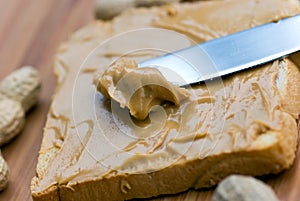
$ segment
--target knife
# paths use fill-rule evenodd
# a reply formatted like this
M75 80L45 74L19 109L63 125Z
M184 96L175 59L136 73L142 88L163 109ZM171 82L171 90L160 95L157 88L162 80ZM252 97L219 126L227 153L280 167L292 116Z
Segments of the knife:
M292 17L286 18L279 21L265 24L243 31L222 37L203 43L147 60L138 63L138 67L153 67L158 68L167 80L180 86L197 83L236 72L242 70L269 62L286 56L300 50L300 14Z

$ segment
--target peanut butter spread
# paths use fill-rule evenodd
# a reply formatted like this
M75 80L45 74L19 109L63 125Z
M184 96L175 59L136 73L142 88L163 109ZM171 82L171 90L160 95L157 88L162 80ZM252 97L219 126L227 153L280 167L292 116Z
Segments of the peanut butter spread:
M283 140L283 136L277 134L286 132L296 136L297 128L295 121L300 111L300 74L298 68L289 59L284 59L226 77L221 81L211 81L185 90L173 89L167 82L165 89L158 89L157 94L148 100L123 100L124 94L114 94L110 84L104 83L98 87L105 95L109 95L126 107L122 108L114 101L110 101L97 91L92 82L96 75L102 75L112 61L132 50L146 48L145 52L128 54L129 59L140 61L154 56L151 48L168 48L173 51L201 42L248 28L300 13L299 1L269 0L229 0L227 1L209 1L143 9L130 10L109 22L96 21L79 30L65 43L60 48L56 57L55 72L57 79L57 86L46 124L37 170L37 176L33 181L32 193L34 198L45 192L57 192L61 200L69 200L64 195L75 191L77 184L98 179L111 179L118 175L142 174L157 171L191 162L196 159L212 159L220 155L243 152L246 156L248 152L264 149ZM275 164L271 172L264 171L264 167L258 166L253 175L275 173L290 166L295 156L296 142L284 139L294 149L283 156L279 148L277 157L286 162ZM165 38L163 29L155 35L146 28L140 37L135 31L125 39L119 40L103 43L108 38L127 31L150 27L165 28L171 30L167 33L172 35L163 41L156 38ZM206 187L216 184L219 175L209 175L213 178L207 183L201 183L200 178L191 178L187 182L189 187ZM132 198L130 192L134 190L133 184L122 180L119 191L125 195L124 199ZM144 68L145 80L150 80L150 75L163 82L158 72ZM128 69L124 69L134 85L140 85L133 79L140 71ZM146 117L153 103L158 101L161 105L153 109L145 120L138 120ZM185 182L185 178L177 177L174 171L174 181ZM180 39L173 37L174 31L181 32ZM287 84L286 75L296 75ZM187 188L174 186L178 192ZM139 119L130 117L128 107L131 113ZM161 100L167 100L174 103L162 103ZM136 192L140 198L145 196ZM127 65L136 68L135 64ZM272 160L266 156L266 161ZM79 195L84 200L84 195ZM156 87L150 89L156 91Z
M182 100L187 99L189 95L188 90L179 87L168 82L163 76L158 69L152 68L137 68L137 64L131 60L123 59L111 65L106 71L102 73L97 83L97 89L106 96L120 103L120 105L123 109L126 106L130 111L131 115L140 120L144 120L148 115L152 107L160 104L165 101L173 102L178 107Z

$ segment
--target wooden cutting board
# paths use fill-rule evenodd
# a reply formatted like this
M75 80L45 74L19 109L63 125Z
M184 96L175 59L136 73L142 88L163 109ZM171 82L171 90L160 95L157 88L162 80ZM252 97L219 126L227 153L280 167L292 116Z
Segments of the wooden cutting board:
M27 116L27 123L24 131L11 143L1 148L10 168L10 176L9 187L0 194L0 201L32 201L30 193L30 182L35 173L38 153L42 137L43 128L51 99L51 95L55 86L55 81L52 72L53 56L60 42L67 39L70 34L81 26L89 22L93 17L93 0L11 0L13 1L0 0L0 80L12 71L23 65L33 65L38 69L42 78L43 90L38 104ZM262 179L270 184L275 190L281 200L286 201L300 201L300 151L298 150L296 161L292 168L279 175L267 176ZM208 201L211 197L212 190L200 191L192 191L172 196L167 196L150 200L163 201L182 201L199 200Z

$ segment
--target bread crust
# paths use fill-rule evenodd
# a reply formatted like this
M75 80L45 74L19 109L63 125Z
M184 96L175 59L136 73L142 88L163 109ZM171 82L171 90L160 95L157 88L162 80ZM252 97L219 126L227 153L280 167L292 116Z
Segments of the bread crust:
M277 143L272 146L263 149L250 151L244 151L219 155L202 159L198 159L166 168L158 171L144 174L116 175L111 175L106 178L91 180L77 183L73 185L65 186L66 185L54 186L39 194L33 194L33 201L54 201L91 200L114 201L125 200L135 198L146 198L163 194L172 194L185 191L192 187L193 189L207 188L215 185L225 177L231 174L239 174L252 175L254 170L256 176L272 173L278 173L284 169L288 168L293 162L296 149L298 134L297 124L291 116L286 114L282 114L282 128L285 129L273 134L279 137ZM125 184L129 184L131 190L127 189ZM267 133L262 135L268 135ZM293 147L290 149L286 148Z
M185 191L191 188L197 189L210 187L215 185L223 178L230 174L244 174L256 176L273 173L277 173L285 169L290 167L294 160L297 145L298 131L295 119L297 119L300 111L300 90L296 83L300 83L300 75L299 70L290 60L286 60L279 63L284 66L283 74L287 82L282 85L279 91L282 101L282 107L286 110L277 114L280 121L279 130L268 129L259 135L262 136L271 136L275 141L268 146L263 143L265 139L262 137L261 141L249 148L233 152L218 154L202 158L195 158L188 161L184 160L180 160L173 165L153 172L130 174L119 174L112 172L102 177L67 183L56 183L42 190L36 190L40 183L48 175L48 169L61 151L60 143L65 143L66 136L62 133L52 129L51 125L54 123L60 125L60 130L64 130L67 125L67 120L54 112L53 108L56 107L53 103L49 112L37 168L37 176L31 181L32 197L34 201L57 201L80 200L87 201L91 200L114 201L125 200L135 198L146 198L163 194L171 194ZM64 71L69 71L68 66L76 67L70 58L66 61L72 64L65 64L60 57L67 51L73 51L74 57L79 56L74 52L79 51L88 52L94 48L96 43L104 40L114 34L123 31L119 26L120 31L112 32L114 26L118 26L118 21L125 17L129 21L134 21L136 16L144 14L150 16L143 16L147 18L145 24L139 22L137 27L150 26L151 19L155 18L160 12L164 12L162 8L152 8L148 9L141 9L131 10L110 23L100 21L94 22L78 31L71 37L69 41L61 45L56 58L55 67L55 71L58 85L53 100L57 99L59 93L66 92L68 86L64 86L64 81L74 77L64 77ZM293 2L275 1L284 4L286 16L293 15L299 12L300 10ZM194 5L185 4L183 11L186 9L191 9ZM202 6L202 2L194 4L198 7ZM94 39L90 42L85 42L89 37ZM253 1L249 0L246 2L250 3Z

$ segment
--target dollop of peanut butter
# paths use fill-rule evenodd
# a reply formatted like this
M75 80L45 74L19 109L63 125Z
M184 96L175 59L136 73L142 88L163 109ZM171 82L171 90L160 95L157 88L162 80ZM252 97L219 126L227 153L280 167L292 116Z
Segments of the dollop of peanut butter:
M96 80L97 90L107 97L119 103L122 108L127 107L130 111L131 115L140 120L144 120L148 115L154 105L158 105L166 101L170 102L179 107L180 102L188 98L190 94L188 90L182 88L167 81L158 69L149 67L138 68L135 61L124 58L111 64L107 70L102 73L100 77Z

